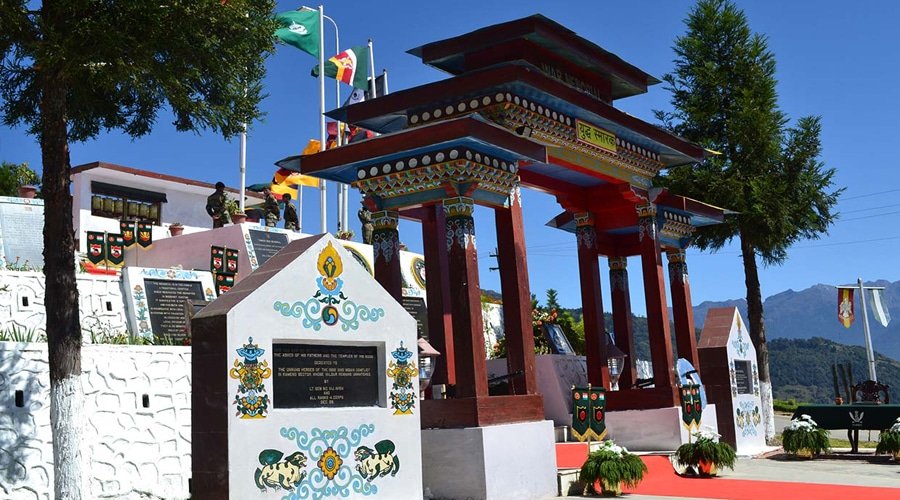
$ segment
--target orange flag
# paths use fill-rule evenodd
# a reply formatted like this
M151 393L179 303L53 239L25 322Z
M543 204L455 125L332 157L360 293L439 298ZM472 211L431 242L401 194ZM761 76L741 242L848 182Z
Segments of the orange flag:
M854 309L854 288L838 288L838 315L839 321L843 324L845 328L850 328L851 325L855 318Z

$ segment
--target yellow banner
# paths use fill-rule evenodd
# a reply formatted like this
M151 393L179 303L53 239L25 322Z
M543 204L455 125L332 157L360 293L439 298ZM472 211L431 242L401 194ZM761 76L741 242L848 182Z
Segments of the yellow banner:
M605 150L613 152L617 152L616 143L616 136L608 131L601 129L581 120L576 120L576 128L578 140Z

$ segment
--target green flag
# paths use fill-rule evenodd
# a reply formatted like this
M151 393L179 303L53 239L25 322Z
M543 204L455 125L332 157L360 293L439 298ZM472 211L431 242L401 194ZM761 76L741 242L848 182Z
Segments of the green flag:
M320 46L319 33L320 29L319 20L319 12L315 10L299 10L284 12L276 15L275 19L279 22L279 27L275 32L275 36L282 41L314 56L319 58Z
M334 78L356 88L368 90L368 76L369 56L368 49L365 45L346 50L335 56L325 61L325 76ZM312 76L318 76L319 69L317 64L312 71Z

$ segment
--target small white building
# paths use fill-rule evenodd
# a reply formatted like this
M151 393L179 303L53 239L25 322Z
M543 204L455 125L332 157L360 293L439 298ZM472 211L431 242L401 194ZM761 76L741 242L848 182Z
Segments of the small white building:
M154 225L153 240L169 237L168 226L177 222L185 227L184 234L212 228L212 222L205 210L207 197L215 191L214 184L99 161L73 167L71 171L73 190L73 221L80 251L86 251L85 231L106 231L119 234L119 220L125 217L138 220L152 221ZM247 193L248 204L256 204L264 201L261 194ZM239 195L237 189L225 188L231 197L237 199Z

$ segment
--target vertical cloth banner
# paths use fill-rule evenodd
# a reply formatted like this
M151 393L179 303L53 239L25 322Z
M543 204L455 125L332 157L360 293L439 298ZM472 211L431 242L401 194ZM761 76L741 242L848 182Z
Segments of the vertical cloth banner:
M148 249L152 246L153 242L152 234L153 224L149 222L141 222L143 221L137 223L137 234L138 232L137 240L138 246L145 250Z
M125 248L129 248L133 246L136 242L135 235L135 221L131 220L121 220L120 223L120 233L123 238Z
M837 309L839 321L843 324L845 328L849 328L855 319L854 304L854 288L838 288L838 307Z
M106 251L107 247L105 233L103 232L99 232L87 231L87 257L89 262L94 265L97 266L101 265L106 259Z
M869 305L872 311L874 317L882 326L887 327L891 319L887 306L883 291L876 289L865 290L869 293Z
M226 272L229 274L233 275L238 272L238 268L239 250L226 248L225 264Z
M699 429L700 427L703 408L700 395L700 390L701 386L696 384L685 384L680 387L680 391L682 407L681 409L683 425L689 430L695 427Z
M122 236L118 234L107 234L107 256L106 260L108 265L112 267L120 268L124 266L124 241Z
M214 273L222 273L225 269L225 247L211 246L211 250L210 271Z
M573 434L578 441L585 441L589 440L600 441L606 436L607 432L605 421L605 390L601 387L592 387L573 387L572 392L573 409L572 416L572 424Z

